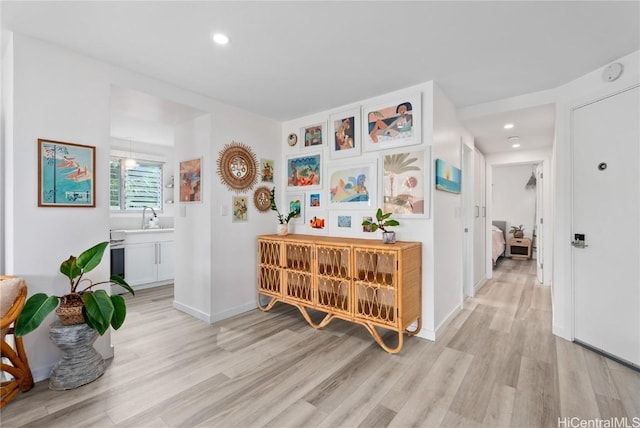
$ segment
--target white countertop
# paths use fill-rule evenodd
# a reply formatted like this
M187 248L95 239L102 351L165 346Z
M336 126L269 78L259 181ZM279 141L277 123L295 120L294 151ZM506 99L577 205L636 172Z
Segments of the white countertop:
M115 230L111 232L121 232L127 235L132 234L140 234L155 233L159 233L174 232L174 228L151 228L147 229L131 229Z

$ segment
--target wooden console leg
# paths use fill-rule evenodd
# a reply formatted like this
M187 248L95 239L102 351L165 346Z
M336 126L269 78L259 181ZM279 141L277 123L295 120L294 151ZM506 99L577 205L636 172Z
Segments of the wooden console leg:
M279 300L271 296L271 299L267 305L262 307L260 299L261 295L259 294L258 294L257 303L258 308L262 311L265 312L270 310L278 301Z
M373 325L366 323L361 324L367 329L377 343L386 351L393 354L400 352L403 346L403 332L398 332L398 344L395 348L391 348L385 344L382 338L377 331Z
M407 329L405 329L405 331L408 335L413 336L417 334L421 329L421 317L417 318L417 325L415 329L416 330L411 331Z
M316 324L312 321L305 307L300 305L295 305L299 310L309 325L316 329L317 329L321 328L325 326L333 319L334 315L330 313L327 313L320 323Z

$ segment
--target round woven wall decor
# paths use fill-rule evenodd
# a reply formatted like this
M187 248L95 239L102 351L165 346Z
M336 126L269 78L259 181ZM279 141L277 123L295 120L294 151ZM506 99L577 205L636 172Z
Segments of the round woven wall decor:
M231 190L241 193L251 189L257 181L258 171L258 165L256 156L253 152L250 147L242 143L233 141L232 143L226 144L220 152L217 162L217 172L221 179L221 182Z
M253 196L254 204L258 210L258 211L263 212L269 211L271 208L270 193L270 189L265 186L261 186L256 189Z

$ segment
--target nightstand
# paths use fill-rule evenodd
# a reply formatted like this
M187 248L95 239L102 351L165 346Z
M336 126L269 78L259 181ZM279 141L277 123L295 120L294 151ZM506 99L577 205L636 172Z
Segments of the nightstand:
M528 260L531 256L531 240L528 238L511 238L509 241L510 253L512 258L518 260Z

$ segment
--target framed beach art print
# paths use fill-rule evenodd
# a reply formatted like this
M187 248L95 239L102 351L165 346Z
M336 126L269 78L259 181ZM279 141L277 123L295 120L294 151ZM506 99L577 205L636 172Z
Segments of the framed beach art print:
M328 169L329 192L328 196L330 209L364 209L372 207L376 205L377 192L377 164L374 160L369 162L354 163L335 165L331 165Z
M413 150L409 147L392 151L381 152L383 174L382 177L383 211L392 213L397 217L429 218L430 209L430 152L429 148Z
M95 180L95 147L71 143L42 139L38 139L38 207L95 207L95 191L96 187Z
M333 114L330 116L329 125L329 134L330 158L335 159L357 156L361 153L361 142L360 108L353 109Z
M321 153L308 153L310 154L291 156L287 157L287 188L290 190L296 190L317 189L321 188L322 174Z
M421 96L419 92L409 95L392 97L386 101L363 107L363 123L362 127L363 151L372 151L399 147L421 143Z

